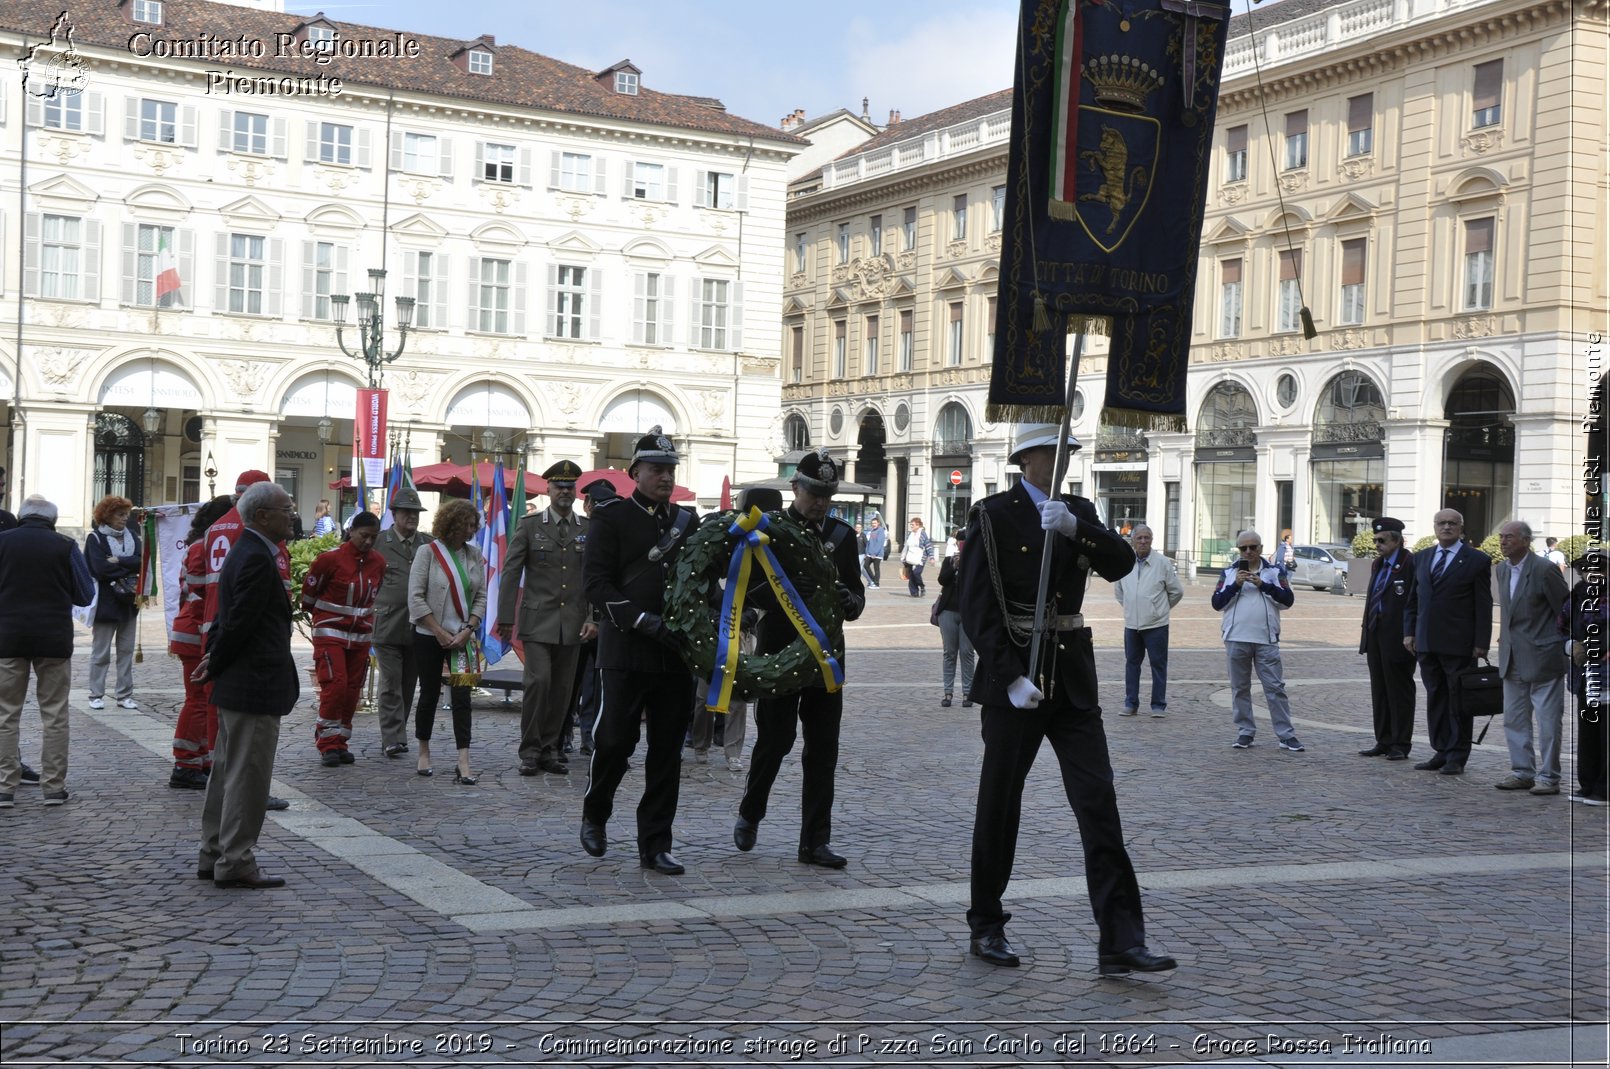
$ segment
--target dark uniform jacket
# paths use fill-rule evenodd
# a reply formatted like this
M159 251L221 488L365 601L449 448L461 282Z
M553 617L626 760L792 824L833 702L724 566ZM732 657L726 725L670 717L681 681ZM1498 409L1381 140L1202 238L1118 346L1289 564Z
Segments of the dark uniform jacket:
M865 608L865 589L859 565L860 550L853 528L840 519L830 516L824 520L820 536L824 547L837 537L837 545L831 552L839 590L839 598L846 622L859 618ZM756 652L763 654L777 653L787 647L800 635L786 614L782 612L763 572L751 584L747 601L766 611L757 630ZM785 512L792 521L809 530L814 526L790 506ZM813 593L800 576L789 576L801 596L809 598ZM842 667L845 663L845 651L842 647L832 652ZM819 689L826 686L818 674L812 685Z
M1430 579L1440 547L1434 544L1414 556L1414 597L1407 602L1404 624L1405 633L1414 635L1417 653L1469 658L1474 649L1491 650L1493 598L1492 589L1492 559L1484 552L1461 542L1437 581Z
M576 509L568 519L567 532L562 539L557 530L559 519L549 508L522 518L510 543L501 581L497 624L514 624L516 596L523 589L516 633L521 640L554 645L580 645L580 630L590 617L590 607L583 590L583 558L589 530L589 518Z
M1010 706L1006 688L1028 670L1028 650L1010 637L1003 615L1021 616L1031 629L1045 535L1038 510L1021 483L1008 491L984 498L973 507L961 562L961 588L958 608L964 629L978 654L978 668L969 697L983 705ZM1079 522L1074 540L1055 535L1048 604L1061 617L1080 613L1091 569L1109 581L1117 581L1134 569L1134 552L1123 538L1102 526L1091 501L1066 494L1062 498ZM1042 675L1047 665L1055 667L1055 691L1050 700L1071 702L1078 709L1094 709L1098 706L1093 650L1088 627L1053 634L1042 652ZM1008 604L1004 610L990 564L992 555L998 568L1000 587ZM985 539L993 539L993 555Z
M416 531L413 540L413 552L404 552L403 540L394 527L379 533L375 548L387 565L375 603L375 619L373 642L380 645L408 646L413 642L414 627L409 618L408 586L411 567L419 549L433 541L432 536L422 528Z
M1367 589L1364 615L1361 621L1361 638L1358 652L1363 654L1372 629L1380 641L1383 655L1388 660L1414 660L1413 656L1403 647L1405 610L1415 595L1415 556L1406 546L1400 548L1384 587L1377 613L1372 611L1372 595L1383 566L1383 558L1377 557L1373 564Z
M301 691L290 647L292 612L278 568L276 553L254 530L245 529L230 552L219 575L218 596L219 611L207 643L208 673L213 682L212 701L221 709L283 717L295 704Z
M655 505L634 490L630 496L603 501L594 506L583 555L583 580L586 597L601 615L597 667L650 672L686 671L673 647L634 629L636 621L645 612L658 615L663 612L665 589L670 566L696 525L696 519L659 561L648 563L648 555L672 525L673 517L680 510L696 516L691 508L671 504Z
M72 606L87 606L95 594L94 581L83 555L74 540L55 531L52 523L40 516L28 516L0 538L0 658L71 658L74 648Z

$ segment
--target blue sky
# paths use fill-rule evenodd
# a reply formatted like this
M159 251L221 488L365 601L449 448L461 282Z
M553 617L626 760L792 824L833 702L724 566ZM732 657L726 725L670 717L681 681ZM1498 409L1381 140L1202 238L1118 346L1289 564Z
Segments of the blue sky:
M803 4L766 0L657 0L487 0L461 5L436 0L287 0L287 10L308 14L321 10L333 19L469 40L489 32L502 44L512 44L596 70L628 57L643 70L643 85L656 90L720 98L734 114L771 125L797 107L814 116L843 107L859 112L861 97L870 97L870 115L881 125L894 107L907 119L1010 86L1018 0L808 0Z

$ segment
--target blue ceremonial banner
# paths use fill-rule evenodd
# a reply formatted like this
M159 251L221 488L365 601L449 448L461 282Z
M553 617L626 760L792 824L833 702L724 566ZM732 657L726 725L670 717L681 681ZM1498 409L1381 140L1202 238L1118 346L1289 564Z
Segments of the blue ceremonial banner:
M1066 395L1065 364L1067 330L1103 326L1111 341L1103 421L1115 424L1184 430L1185 386L1197 260L1211 156L1212 133L1229 15L1228 5L1189 0L1022 0L994 362L989 398L989 419L1059 422Z

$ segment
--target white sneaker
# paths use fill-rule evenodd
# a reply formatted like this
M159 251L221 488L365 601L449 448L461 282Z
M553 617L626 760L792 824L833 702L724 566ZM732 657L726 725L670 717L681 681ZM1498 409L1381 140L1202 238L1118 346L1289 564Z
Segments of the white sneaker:
M727 770L730 772L742 772L746 770L746 765L743 759L738 757L731 757L727 759Z
M105 700L101 697L91 697L88 702L89 708L99 710L105 708Z
M118 706L126 710L135 710L139 708L137 702L131 697L127 697L118 700Z

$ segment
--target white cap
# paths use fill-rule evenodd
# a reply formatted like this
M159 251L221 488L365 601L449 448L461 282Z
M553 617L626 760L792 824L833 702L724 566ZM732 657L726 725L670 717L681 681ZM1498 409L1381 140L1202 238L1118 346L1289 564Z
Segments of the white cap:
M1059 425L1046 423L1020 424L1015 431L1012 449L1008 459L1009 463L1017 463L1021 454L1036 447L1056 446L1060 429ZM1066 438L1070 453L1078 450L1083 446L1070 432Z

